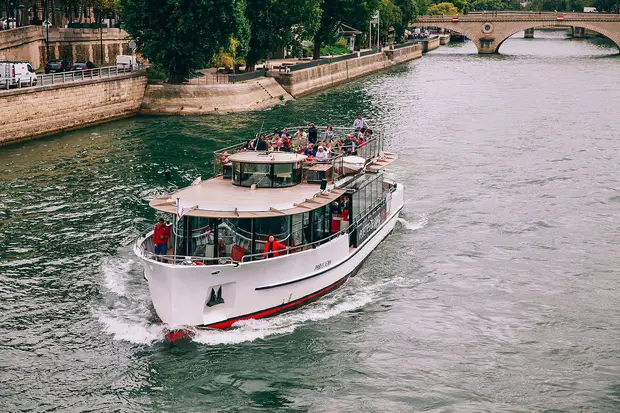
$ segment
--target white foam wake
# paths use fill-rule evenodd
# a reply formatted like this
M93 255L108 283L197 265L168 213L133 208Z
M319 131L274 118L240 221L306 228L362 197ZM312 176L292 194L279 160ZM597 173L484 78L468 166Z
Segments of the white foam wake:
M335 316L361 308L372 301L372 295L367 292L351 295L344 299L342 294L325 297L316 302L290 312L270 318L257 320L246 320L235 323L231 329L225 330L198 330L193 340L200 343L209 345L234 344L264 339L270 336L288 334L307 323L326 320Z
M401 224L405 229L412 231L418 230L425 227L428 223L428 216L425 214L421 214L419 220L415 222L411 222L401 217L397 217L397 222Z

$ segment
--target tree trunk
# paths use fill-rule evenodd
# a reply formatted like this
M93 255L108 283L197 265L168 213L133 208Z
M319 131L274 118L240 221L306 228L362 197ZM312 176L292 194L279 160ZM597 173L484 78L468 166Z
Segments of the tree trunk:
M314 39L314 43L313 60L317 60L320 59L320 52L321 44L322 42L320 37L319 34L316 34Z

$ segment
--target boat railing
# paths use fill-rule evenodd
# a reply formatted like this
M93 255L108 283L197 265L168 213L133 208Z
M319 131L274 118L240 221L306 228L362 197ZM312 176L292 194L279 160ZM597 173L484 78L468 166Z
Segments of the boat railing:
M282 255L287 255L293 253L300 252L311 249L330 241L339 236L347 232L346 230L342 230L320 240L315 241L310 243L303 244L299 246L287 246L286 250L280 250L276 252ZM261 252L252 254L244 255L241 262L256 261L265 259L269 259L269 257L264 257L269 253Z
M159 255L144 248L143 244L141 245L137 244L142 256L147 259L158 261L164 261L169 264L180 265L218 265L237 264L258 261L272 258L264 256L267 255L263 252L252 254L244 255L241 261L235 260L231 256L217 257L197 256L166 254L168 255ZM279 254L290 254L309 250L330 241L339 236L347 233L348 229L334 233L329 236L313 242L287 248L286 250L278 251Z
M218 150L212 153L214 157L213 161L214 175L215 177L224 175L224 167L229 156L239 152L247 151L247 143L250 139L247 141L240 142ZM368 160L378 157L383 148L384 143L383 134L379 131L373 131L372 137L364 142L363 146L356 148L355 155ZM329 142L336 142L341 139L345 141L346 135L354 132L353 127L332 127L334 136ZM318 134L318 141L324 141L323 136L327 130L328 126L317 126ZM306 129L307 126L300 127L296 126L287 128L291 134L300 129ZM332 156L330 160L336 162L343 162L336 159L347 154L339 154L336 156ZM337 165L333 165L335 170Z

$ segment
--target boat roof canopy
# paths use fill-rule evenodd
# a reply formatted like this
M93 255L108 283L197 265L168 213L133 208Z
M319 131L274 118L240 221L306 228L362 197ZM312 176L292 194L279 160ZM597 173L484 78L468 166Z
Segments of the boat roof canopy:
M179 190L169 195L156 198L150 201L150 206L159 211L172 214L177 213L177 199L181 208L187 211L184 215L200 217L221 218L264 218L300 214L325 206L339 198L346 190L342 188L330 188L322 192L317 184L300 184L295 186L282 188L268 188L254 189L230 185L231 181L218 177Z
M287 164L306 161L307 157L306 155L289 152L276 152L254 151L247 151L245 152L239 152L229 156L228 160L234 162L262 164Z

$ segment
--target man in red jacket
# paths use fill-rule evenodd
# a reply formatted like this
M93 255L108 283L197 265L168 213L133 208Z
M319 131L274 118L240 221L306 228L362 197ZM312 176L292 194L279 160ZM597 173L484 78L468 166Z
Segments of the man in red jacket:
M270 234L267 241L265 245L263 257L264 259L268 258L277 257L280 255L280 251L288 249L285 245L275 240L274 234Z
M154 251L155 255L166 255L167 249L168 240L170 237L170 228L164 224L164 218L160 218L158 224L155 225L153 237L154 245ZM163 262L168 262L164 258Z

